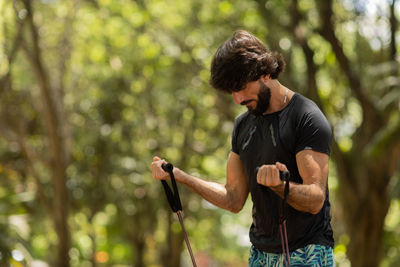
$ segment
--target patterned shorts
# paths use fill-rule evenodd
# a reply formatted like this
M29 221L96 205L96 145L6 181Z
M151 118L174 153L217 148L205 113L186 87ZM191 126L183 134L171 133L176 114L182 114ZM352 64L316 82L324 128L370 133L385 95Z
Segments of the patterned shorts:
M331 247L327 246L311 244L303 248L298 249L294 251L290 252L290 267L335 267L335 262L333 256L333 250ZM256 249L252 246L250 252L249 263L249 267L284 267L284 259L283 254L277 254L264 252Z

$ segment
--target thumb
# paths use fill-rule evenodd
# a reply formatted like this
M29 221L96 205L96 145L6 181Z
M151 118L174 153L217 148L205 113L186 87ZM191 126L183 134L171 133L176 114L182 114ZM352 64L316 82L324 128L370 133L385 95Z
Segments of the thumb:
M157 156L154 156L153 159L153 161L158 161L162 159Z
M283 164L279 162L275 162L277 163L275 164L277 169L280 171L288 171L287 167Z

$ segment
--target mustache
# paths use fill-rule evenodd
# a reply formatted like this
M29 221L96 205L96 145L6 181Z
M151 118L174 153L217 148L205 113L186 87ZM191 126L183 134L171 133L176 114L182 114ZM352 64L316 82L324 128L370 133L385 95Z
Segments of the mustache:
M245 100L240 103L240 105L246 105L252 102L252 101L256 101L253 99L248 99L250 100Z

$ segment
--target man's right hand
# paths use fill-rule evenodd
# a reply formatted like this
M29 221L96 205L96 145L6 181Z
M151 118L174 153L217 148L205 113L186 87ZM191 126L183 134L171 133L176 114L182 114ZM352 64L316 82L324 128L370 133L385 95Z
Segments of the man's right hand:
M168 163L164 160L156 156L155 156L151 165L152 173L153 178L157 180L164 180L169 179L169 174L162 169L162 164L164 164Z

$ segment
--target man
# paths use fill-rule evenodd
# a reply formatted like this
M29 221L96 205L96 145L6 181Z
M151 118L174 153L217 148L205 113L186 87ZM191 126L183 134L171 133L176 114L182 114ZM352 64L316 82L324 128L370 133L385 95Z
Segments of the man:
M330 224L330 207L327 183L331 136L330 126L325 117L314 102L283 86L277 79L280 73L284 70L285 62L280 54L268 51L261 41L246 31L238 31L217 49L211 64L211 85L215 88L232 94L235 103L246 106L248 110L236 119L232 137L232 150L228 156L226 185L224 185L194 177L177 168L173 170L177 181L186 185L213 204L236 213L241 210L250 191L253 204L253 222L250 229L250 240L252 244L249 260L249 266L283 266L292 264L294 266L334 266L334 262L332 249L334 244L332 230ZM168 175L160 168L165 161L155 156L152 165L152 173L155 180L167 179ZM289 191L285 199L286 182L280 180L280 171L290 171ZM289 260L285 256L286 243L290 254ZM284 198L287 204L281 205Z

